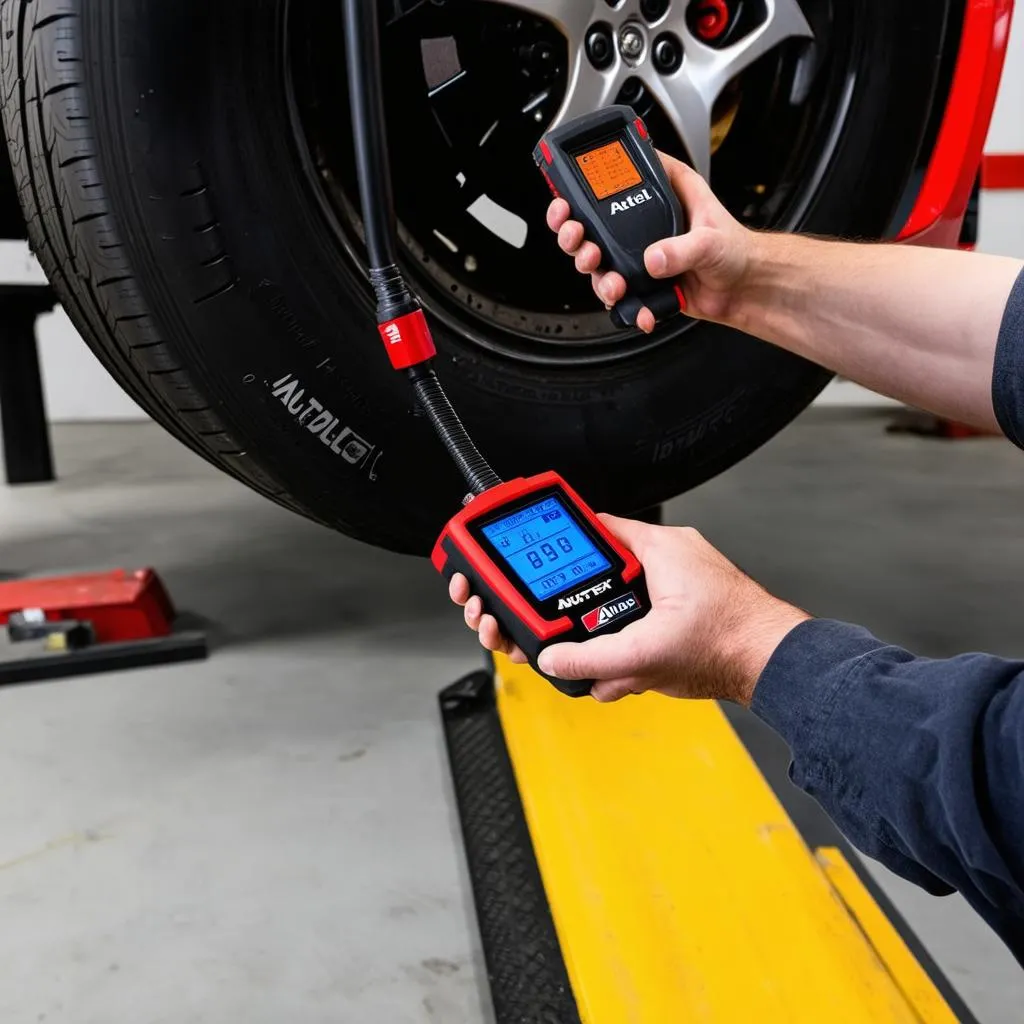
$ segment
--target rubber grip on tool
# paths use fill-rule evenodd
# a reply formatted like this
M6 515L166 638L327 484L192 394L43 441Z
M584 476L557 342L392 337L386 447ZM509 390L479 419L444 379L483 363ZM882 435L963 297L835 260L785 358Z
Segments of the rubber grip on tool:
M680 299L674 287L645 296L636 296L629 293L609 312L613 323L618 329L627 329L635 327L640 311L645 307L650 308L658 324L670 319L681 312Z

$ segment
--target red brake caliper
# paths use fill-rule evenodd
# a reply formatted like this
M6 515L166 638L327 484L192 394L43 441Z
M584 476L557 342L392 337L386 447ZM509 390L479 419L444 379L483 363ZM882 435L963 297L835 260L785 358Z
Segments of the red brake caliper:
M697 0L694 27L696 34L705 42L710 43L719 39L729 27L731 16L727 0Z

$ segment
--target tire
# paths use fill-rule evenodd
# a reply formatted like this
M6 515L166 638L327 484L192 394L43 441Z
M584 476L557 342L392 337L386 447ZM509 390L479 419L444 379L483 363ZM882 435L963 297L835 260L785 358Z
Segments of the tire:
M91 0L1 0L4 125L31 242L78 330L127 392L169 431L215 465L282 504L362 540L396 550L423 553L458 504L464 490L425 421L417 417L404 378L391 372L377 340L363 273L338 240L296 140L287 72L286 0ZM509 477L557 467L598 507L625 513L653 506L719 473L764 443L805 407L828 380L819 368L721 327L697 324L678 340L619 358L568 363L511 358L436 318L439 373L462 417L499 472ZM879 238L889 229L927 145L929 114L941 99L943 60L957 46L946 25L955 23L955 3L860 0L871 19L860 22L858 41L872 70L853 81L840 140L798 220L802 231Z

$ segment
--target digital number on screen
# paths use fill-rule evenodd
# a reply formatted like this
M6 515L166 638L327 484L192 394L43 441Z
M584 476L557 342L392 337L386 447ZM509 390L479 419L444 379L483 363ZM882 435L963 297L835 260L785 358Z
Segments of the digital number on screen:
M602 200L630 188L636 187L642 183L642 177L623 145L620 141L615 141L575 157L577 163L591 189L598 200Z
M556 595L609 569L611 564L568 512L560 499L551 496L536 504L484 526L482 531L495 549L536 598L542 600Z

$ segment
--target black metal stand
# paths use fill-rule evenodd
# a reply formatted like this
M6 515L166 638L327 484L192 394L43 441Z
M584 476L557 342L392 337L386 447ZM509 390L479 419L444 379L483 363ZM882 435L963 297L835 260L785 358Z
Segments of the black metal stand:
M208 639L194 616L174 616L173 607L160 580L151 571L144 591L119 595L111 589L124 583L117 573L100 580L83 576L44 581L55 609L70 628L43 628L36 631L40 637L63 632L64 646L16 657L0 657L0 686L200 659L208 657ZM53 481L54 469L36 335L37 318L57 306L57 297L48 285L0 284L0 421L7 481L13 485ZM26 229L5 147L0 146L0 240L26 240ZM153 619L155 632L161 624L174 630L170 635L156 635L121 642L77 643L97 635L90 618L106 616L108 631L112 614L135 621L140 616ZM83 588L96 587L94 607L82 607ZM38 598L26 600L25 610L38 608L42 603ZM26 640L33 632L22 625L20 639ZM119 634L133 624L119 623ZM18 639L17 623L11 637Z
M184 631L164 637L120 643L101 644L66 653L45 653L9 660L0 659L0 688L20 684L35 683L63 678L156 666L206 659L209 655L208 639L204 633L196 631Z
M58 300L49 286L2 284L0 288L0 417L7 482L12 485L48 482L55 478L36 338L36 321L40 315L53 309Z

